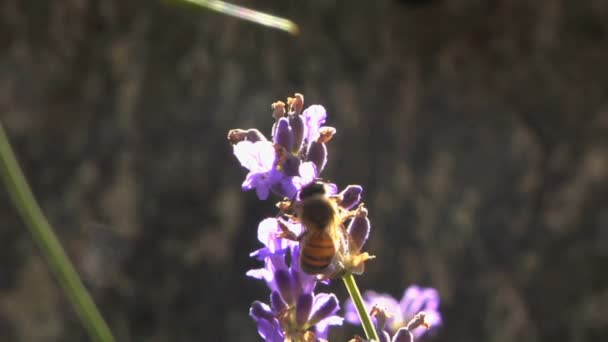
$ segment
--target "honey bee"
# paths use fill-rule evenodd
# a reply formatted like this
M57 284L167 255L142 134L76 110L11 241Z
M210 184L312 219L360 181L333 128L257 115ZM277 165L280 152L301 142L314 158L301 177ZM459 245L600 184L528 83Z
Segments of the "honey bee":
M293 203L294 219L303 225L304 230L297 238L300 244L300 256L299 260L300 268L306 273L314 275L321 274L333 263L337 263L346 251L348 235L344 227L344 223L348 218L353 217L351 213L339 207L340 196L328 196L325 182L318 181L301 188L300 199Z

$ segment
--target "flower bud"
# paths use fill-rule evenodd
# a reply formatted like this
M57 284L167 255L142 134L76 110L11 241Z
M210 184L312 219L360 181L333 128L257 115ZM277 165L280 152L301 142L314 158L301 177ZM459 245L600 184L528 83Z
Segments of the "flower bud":
M359 203L361 199L361 195L363 191L362 187L358 185L348 185L340 194L341 199L339 204L343 208L347 210L351 209Z
M274 143L283 146L287 151L291 151L293 146L294 138L292 130L290 126L287 118L282 118L277 121L276 126L276 131L274 132L273 139Z
M262 318L270 320L274 319L274 315L268 305L258 301L254 301L250 309L250 315L258 319Z
M301 115L293 114L288 116L289 124L292 129L293 134L294 138L293 148L292 153L297 154L302 146L302 144L305 134L305 127L304 120Z
M313 162L317 169L317 174L320 174L327 162L327 150L325 144L315 141L314 141L309 144L306 159L307 157L307 161Z
M355 216L350 223L348 229L348 233L351 237L351 241L355 245L349 248L351 253L355 252L356 253L360 252L361 249L367 240L369 236L370 228L370 222L367 216L367 209L361 206L357 209Z

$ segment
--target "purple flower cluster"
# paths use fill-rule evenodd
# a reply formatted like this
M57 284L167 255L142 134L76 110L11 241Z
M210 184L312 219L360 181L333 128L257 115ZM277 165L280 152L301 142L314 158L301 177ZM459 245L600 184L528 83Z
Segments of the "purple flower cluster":
M259 199L264 200L268 198L270 192L282 197L293 199L302 186L311 182L321 173L327 161L327 151L325 143L330 140L335 132L335 128L322 126L325 122L327 116L324 107L317 105L312 105L302 112L303 104L303 97L300 93L288 100L290 111L286 114L285 103L278 101L272 105L274 116L276 120L272 128L272 142L256 129L234 129L228 132L228 139L233 143L235 155L243 167L249 170L245 180L242 185L243 190L250 190L255 189Z
M376 318L376 324L380 334L385 336L395 334L401 329L407 326L410 321L415 318L417 314L424 312L424 323L432 328L441 325L442 319L438 310L439 302L439 295L436 289L430 288L425 288L413 285L406 289L403 296L400 301L387 294L380 294L373 291L366 291L363 296L366 306L377 308L383 312L380 319ZM361 324L354 305L349 299L346 303L345 318L346 321L353 324ZM417 338L425 334L428 330L417 329L410 332Z
M327 162L327 144L336 132L335 128L323 126L327 117L325 109L319 105L313 105L304 110L304 97L297 93L285 103L279 101L272 104L274 121L270 141L257 129L234 129L229 131L228 138L233 145L234 154L248 173L242 185L243 190L255 190L259 199L266 200L272 193L282 199L277 205L279 212L277 216L263 220L258 227L258 239L264 246L250 254L262 263L263 267L248 271L247 275L265 282L270 291L269 302L254 301L250 309L250 315L256 322L260 336L270 342L299 341L309 342L325 341L329 327L342 324L344 319L352 323L359 321L351 301L347 304L345 318L338 316L339 301L333 293L315 292L317 283L346 274L363 274L365 262L373 257L361 250L369 236L370 226L367 209L360 203L363 190L359 185L349 185L340 192L335 184L318 179ZM414 337L411 332L418 325L429 323L438 324L442 320L437 312L438 296L435 290L410 287L400 303L388 296L366 291L367 306L379 303L372 311L381 340L388 342L392 333L394 342L412 341ZM333 224L323 223L312 229L308 222L319 222L318 217L305 216L302 209L307 201L313 201L331 214ZM320 248L330 248L333 254L313 254ZM305 239L317 239L312 243L302 244ZM424 309L426 314L415 314ZM320 195L317 185L322 187ZM407 325L406 319L412 319Z

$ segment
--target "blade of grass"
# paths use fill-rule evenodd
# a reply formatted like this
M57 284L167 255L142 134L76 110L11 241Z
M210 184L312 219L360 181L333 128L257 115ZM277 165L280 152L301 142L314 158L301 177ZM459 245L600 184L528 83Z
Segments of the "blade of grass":
M181 0L183 1L198 5L218 12L244 20L250 21L262 25L285 31L295 36L299 33L299 28L295 23L287 19L271 15L266 13L253 10L248 8L217 0Z
M83 284L35 199L20 168L1 123L0 124L0 175L3 179L12 201L21 216L34 239L73 306L91 339L97 342L113 342L114 338L110 330Z

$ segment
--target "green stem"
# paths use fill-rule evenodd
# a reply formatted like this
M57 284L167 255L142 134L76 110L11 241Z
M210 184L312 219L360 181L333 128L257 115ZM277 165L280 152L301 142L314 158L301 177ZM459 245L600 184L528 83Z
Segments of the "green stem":
M292 21L284 18L275 16L262 12L257 11L244 7L218 0L182 0L184 1L216 11L226 15L236 17L242 20L250 21L262 25L285 31L295 36L299 34L299 27Z
M353 274L348 271L342 278L344 282L348 292L355 306L361 322L365 333L368 340L380 341L373 323L365 306L363 299L355 281Z
M14 204L50 266L63 289L69 298L75 310L92 340L99 342L113 342L114 338L110 330L95 305L91 297L83 285L75 270L36 201L21 171L1 123L0 124L0 174L5 183Z

